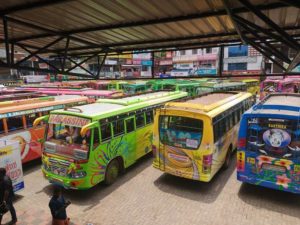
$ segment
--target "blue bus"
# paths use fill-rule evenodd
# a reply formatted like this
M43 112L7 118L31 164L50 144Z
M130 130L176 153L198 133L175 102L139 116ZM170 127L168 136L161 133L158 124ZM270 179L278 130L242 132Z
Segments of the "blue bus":
M237 163L237 180L256 185L260 185L266 187L300 194L300 94L294 94L290 93L282 94L271 94L263 100L244 113L241 121L238 140Z

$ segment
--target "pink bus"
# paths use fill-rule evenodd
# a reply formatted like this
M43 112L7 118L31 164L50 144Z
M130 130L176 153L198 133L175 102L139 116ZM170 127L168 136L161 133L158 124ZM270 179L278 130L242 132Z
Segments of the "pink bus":
M88 102L93 102L97 99L102 98L114 98L123 96L123 93L118 91L99 90L71 90L65 89L67 90L62 90L60 89L56 90L50 89L52 90L47 89L49 90L42 90L36 91L42 94L46 94L50 96L63 95L79 95L88 97L90 101Z
M281 93L279 92L293 93L294 91L295 82L294 80L289 78L284 78L286 79L266 79L265 81L261 82L260 89L260 99L262 99L268 95L270 93L277 92Z

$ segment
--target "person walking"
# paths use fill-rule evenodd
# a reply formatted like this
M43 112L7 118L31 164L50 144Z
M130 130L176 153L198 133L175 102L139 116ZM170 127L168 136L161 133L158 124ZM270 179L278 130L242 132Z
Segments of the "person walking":
M10 223L8 224L12 225L16 224L17 220L16 212L14 207L13 204L14 193L13 188L12 182L9 176L6 175L6 169L4 168L0 168L0 198L1 206L6 206L7 208L10 212L12 219ZM2 220L3 214L0 214L0 225L1 225Z
M62 194L62 189L59 187L54 187L53 194L53 195L49 203L49 207L51 212L52 218L52 225L68 225L70 224L70 220L67 216L66 209L71 203L70 201L65 201L65 200Z

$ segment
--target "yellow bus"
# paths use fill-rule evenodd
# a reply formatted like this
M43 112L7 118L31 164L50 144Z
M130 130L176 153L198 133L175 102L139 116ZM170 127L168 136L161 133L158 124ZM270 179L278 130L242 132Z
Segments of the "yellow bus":
M163 108L156 110L154 125L153 144L152 148L154 157L153 167L167 173L185 178L209 182L216 173L222 166L226 168L229 166L232 153L237 146L237 134L240 120L243 113L254 104L254 98L250 93L240 92L213 92L182 102L171 102L166 104Z
M259 80L255 79L241 79L243 80L239 80L246 84L247 93L248 92L249 92L254 95L257 95L260 91L260 84Z

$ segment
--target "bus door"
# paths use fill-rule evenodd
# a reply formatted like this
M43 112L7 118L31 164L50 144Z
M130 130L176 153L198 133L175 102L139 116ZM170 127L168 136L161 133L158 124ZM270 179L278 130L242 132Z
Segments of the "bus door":
M153 132L153 109L151 109L144 112L138 112L136 115L136 146L137 150L136 153L136 157L139 158L151 151L152 140Z
M161 108L160 111L159 115L160 115L158 127L158 139L159 137L157 149L156 151L158 152L158 160L159 168L164 171L165 171L165 145L161 145L161 139L160 135L161 123L162 117L166 115L166 109Z
M135 163L133 162L137 159L136 154L136 149L137 144L135 128L135 120L134 116L132 116L124 119L125 127L125 132L123 144L123 149L127 149L128 155L125 160L130 164Z

